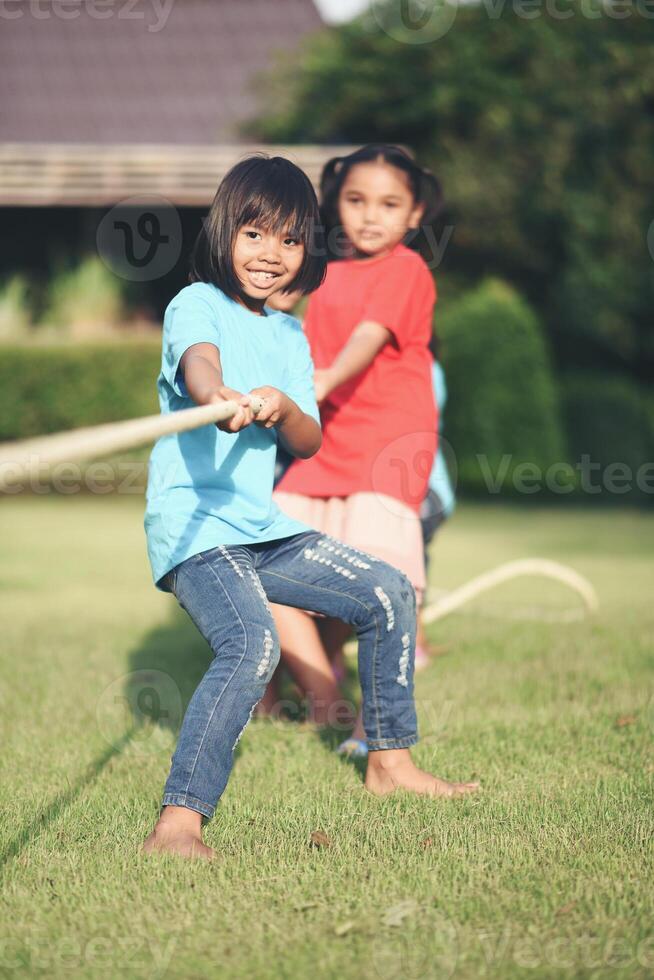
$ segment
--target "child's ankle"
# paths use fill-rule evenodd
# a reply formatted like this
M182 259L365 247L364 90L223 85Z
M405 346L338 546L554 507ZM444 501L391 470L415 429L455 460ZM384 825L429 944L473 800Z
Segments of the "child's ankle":
M370 750L368 757L368 765L377 768L386 770L395 768L399 766L405 765L411 761L409 749L388 749L386 750Z
M162 808L157 825L167 825L187 829L194 832L200 833L202 825L202 814L188 807L171 805L166 805Z

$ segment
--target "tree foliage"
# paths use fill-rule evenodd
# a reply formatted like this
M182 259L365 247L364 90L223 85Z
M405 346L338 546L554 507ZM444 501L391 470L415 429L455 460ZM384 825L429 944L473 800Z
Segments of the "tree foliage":
M654 367L654 259L648 248L648 231L654 218L654 4L647 0L614 3L525 0L484 0L483 4L459 6L449 30L431 43L403 42L381 26L383 10L375 1L375 13L316 35L292 63L281 67L269 84L266 108L249 132L274 141L361 143L376 140L405 143L442 178L449 204L444 221L455 227L438 274L442 283L462 289L490 274L511 282L529 299L546 326L557 364L567 367L603 367L649 377ZM394 0L386 9L391 18L401 1ZM649 245L654 254L654 224Z

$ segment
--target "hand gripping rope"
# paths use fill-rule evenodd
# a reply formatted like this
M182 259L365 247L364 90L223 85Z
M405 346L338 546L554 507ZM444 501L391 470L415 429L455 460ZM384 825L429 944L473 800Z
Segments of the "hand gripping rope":
M130 420L77 429L66 432L0 445L0 490L9 489L16 484L43 473L58 463L81 461L131 449L153 442L161 436L191 430L210 423L227 420L233 416L239 407L234 400ZM251 406L255 415L262 409L263 400L252 395Z

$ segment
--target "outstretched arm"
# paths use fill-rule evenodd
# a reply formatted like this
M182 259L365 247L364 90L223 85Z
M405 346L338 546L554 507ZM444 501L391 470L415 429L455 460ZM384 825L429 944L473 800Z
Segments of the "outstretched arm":
M330 367L315 372L316 399L319 403L325 399L330 392L358 374L371 364L378 353L392 337L392 332L380 324L372 321L362 321L355 329L345 345L336 357Z
M249 396L224 385L219 349L212 343L199 343L189 347L180 359L180 368L186 388L190 396L197 405L202 405L231 400L236 401L239 406L237 413L230 419L215 424L223 431L234 433L248 425L255 419L251 409Z

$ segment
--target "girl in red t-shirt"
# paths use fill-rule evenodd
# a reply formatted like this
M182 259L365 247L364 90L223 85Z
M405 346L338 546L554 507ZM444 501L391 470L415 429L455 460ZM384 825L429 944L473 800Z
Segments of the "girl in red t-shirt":
M404 243L428 227L441 203L439 182L396 146L372 145L327 163L322 176L322 213L330 258L326 280L309 299L304 327L314 360L316 397L321 407L323 442L320 451L310 459L294 461L277 485L275 499L283 511L355 549L381 558L405 572L420 598L426 584L419 514L436 450L437 414L433 392L429 346L436 292L433 278L424 259ZM283 651L297 679L305 675L314 700L314 718L327 722L329 706L340 696L326 656L340 649L346 633L342 624L316 622L300 610L276 607L275 614Z

